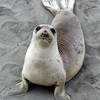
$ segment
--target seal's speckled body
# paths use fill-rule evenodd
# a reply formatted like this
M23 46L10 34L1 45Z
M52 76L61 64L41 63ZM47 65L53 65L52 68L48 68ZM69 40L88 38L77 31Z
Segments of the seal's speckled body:
M53 19L52 24L56 30L58 35L57 38L58 36L58 45L59 51L63 60L64 64L64 67L66 71L66 76L67 81L71 79L80 69L83 63L85 51L84 37L82 32L80 24L78 18L71 12L67 10L63 11L56 15L57 16Z

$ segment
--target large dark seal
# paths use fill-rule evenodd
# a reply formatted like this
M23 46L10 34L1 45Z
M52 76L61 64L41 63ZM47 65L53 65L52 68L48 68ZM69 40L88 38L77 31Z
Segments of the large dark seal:
M55 99L58 100L70 100L70 97L66 94L64 89L65 83L78 73L83 63L85 52L84 36L83 35L80 24L78 19L73 13L74 0L60 0L60 2L58 2L55 0L42 0L44 6L52 12L55 17L50 25L42 24L44 25L39 25L35 28L33 32L33 36L29 47L26 54L25 59L25 60L22 72L22 82L18 83L17 86L19 86L21 90L21 91L16 93L16 94L28 91L28 84L27 80L33 83L41 85L48 86L55 85L56 87L54 93Z

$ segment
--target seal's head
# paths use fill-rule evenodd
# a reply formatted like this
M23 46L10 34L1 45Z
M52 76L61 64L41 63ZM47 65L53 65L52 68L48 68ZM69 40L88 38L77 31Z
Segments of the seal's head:
M49 46L55 42L56 42L57 39L57 35L56 30L52 27L54 26L43 24L41 25L39 25L34 29L33 34L33 39L37 41L34 42L37 42L40 46L44 47L48 47Z

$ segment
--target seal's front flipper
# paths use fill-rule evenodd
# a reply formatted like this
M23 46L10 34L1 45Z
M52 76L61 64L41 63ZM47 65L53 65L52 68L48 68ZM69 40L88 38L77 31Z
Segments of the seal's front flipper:
M51 12L52 12L52 13L54 16L61 11L66 10L72 11L73 13L73 11L75 0L42 0L43 5Z
M56 86L54 93L55 100L71 100L70 96L65 92L64 85L59 85L61 86Z
M10 92L9 90L8 93L4 94L7 96L20 95L26 93L28 90L28 84L27 80L23 79L20 83L16 84L16 87L12 87Z

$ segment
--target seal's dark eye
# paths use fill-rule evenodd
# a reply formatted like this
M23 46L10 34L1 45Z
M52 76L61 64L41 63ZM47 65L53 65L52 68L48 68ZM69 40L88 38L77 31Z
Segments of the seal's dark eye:
M54 28L51 28L50 30L54 35L56 32Z
M37 26L36 31L39 31L42 27L41 26Z

